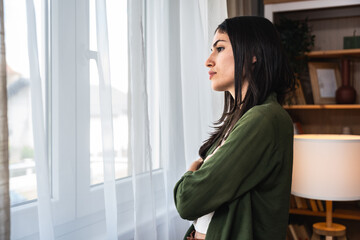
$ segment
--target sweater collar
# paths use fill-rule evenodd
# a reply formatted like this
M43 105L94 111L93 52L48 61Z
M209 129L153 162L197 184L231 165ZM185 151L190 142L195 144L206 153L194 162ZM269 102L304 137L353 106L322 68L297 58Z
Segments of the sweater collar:
M274 92L270 93L269 95L264 102L264 103L277 102L277 94Z

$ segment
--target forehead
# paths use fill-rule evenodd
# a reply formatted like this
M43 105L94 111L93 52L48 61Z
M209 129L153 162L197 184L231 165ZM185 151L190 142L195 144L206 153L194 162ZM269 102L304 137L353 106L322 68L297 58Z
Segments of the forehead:
M214 44L216 41L221 40L225 40L226 42L226 43L230 43L228 34L226 33L222 33L218 31L216 31L215 35L214 35L212 44ZM220 43L224 43L225 42L222 42Z

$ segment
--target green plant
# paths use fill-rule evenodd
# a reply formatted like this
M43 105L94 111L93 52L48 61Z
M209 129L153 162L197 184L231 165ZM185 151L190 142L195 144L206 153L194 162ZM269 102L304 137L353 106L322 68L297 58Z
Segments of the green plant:
M305 53L310 52L314 45L315 35L311 35L311 29L308 24L308 20L294 20L286 18L280 18L280 20L276 27L280 35L282 43L287 54L292 68L295 74L299 74L303 71L306 66L306 62Z

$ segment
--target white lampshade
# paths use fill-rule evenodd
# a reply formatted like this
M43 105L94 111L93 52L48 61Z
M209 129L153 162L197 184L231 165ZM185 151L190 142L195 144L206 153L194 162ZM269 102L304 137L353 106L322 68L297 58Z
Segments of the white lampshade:
M294 140L294 158L293 167L292 194L298 196L312 199L327 200L337 200L341 201L352 200L360 200L360 135L354 135L305 134L303 135L295 135Z

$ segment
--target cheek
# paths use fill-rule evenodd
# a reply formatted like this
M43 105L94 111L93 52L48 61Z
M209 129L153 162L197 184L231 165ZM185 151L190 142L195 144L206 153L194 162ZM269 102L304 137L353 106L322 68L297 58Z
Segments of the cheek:
M234 60L232 56L227 59L227 63L229 71L230 73L231 71L234 75L235 67Z
M234 80L234 66L232 65L230 65L228 66L229 70L227 72L227 76L230 80L231 78L233 82Z
M234 65L232 61L227 61L229 62L224 63L224 68L223 68L224 70L222 76L226 82L234 81L234 71L235 73Z
M229 54L230 55L228 55L222 59L221 63L222 63L223 74L224 73L228 74L227 75L231 74L233 75L234 73L235 68L234 70L234 68L235 64L234 66L234 61L233 56Z

